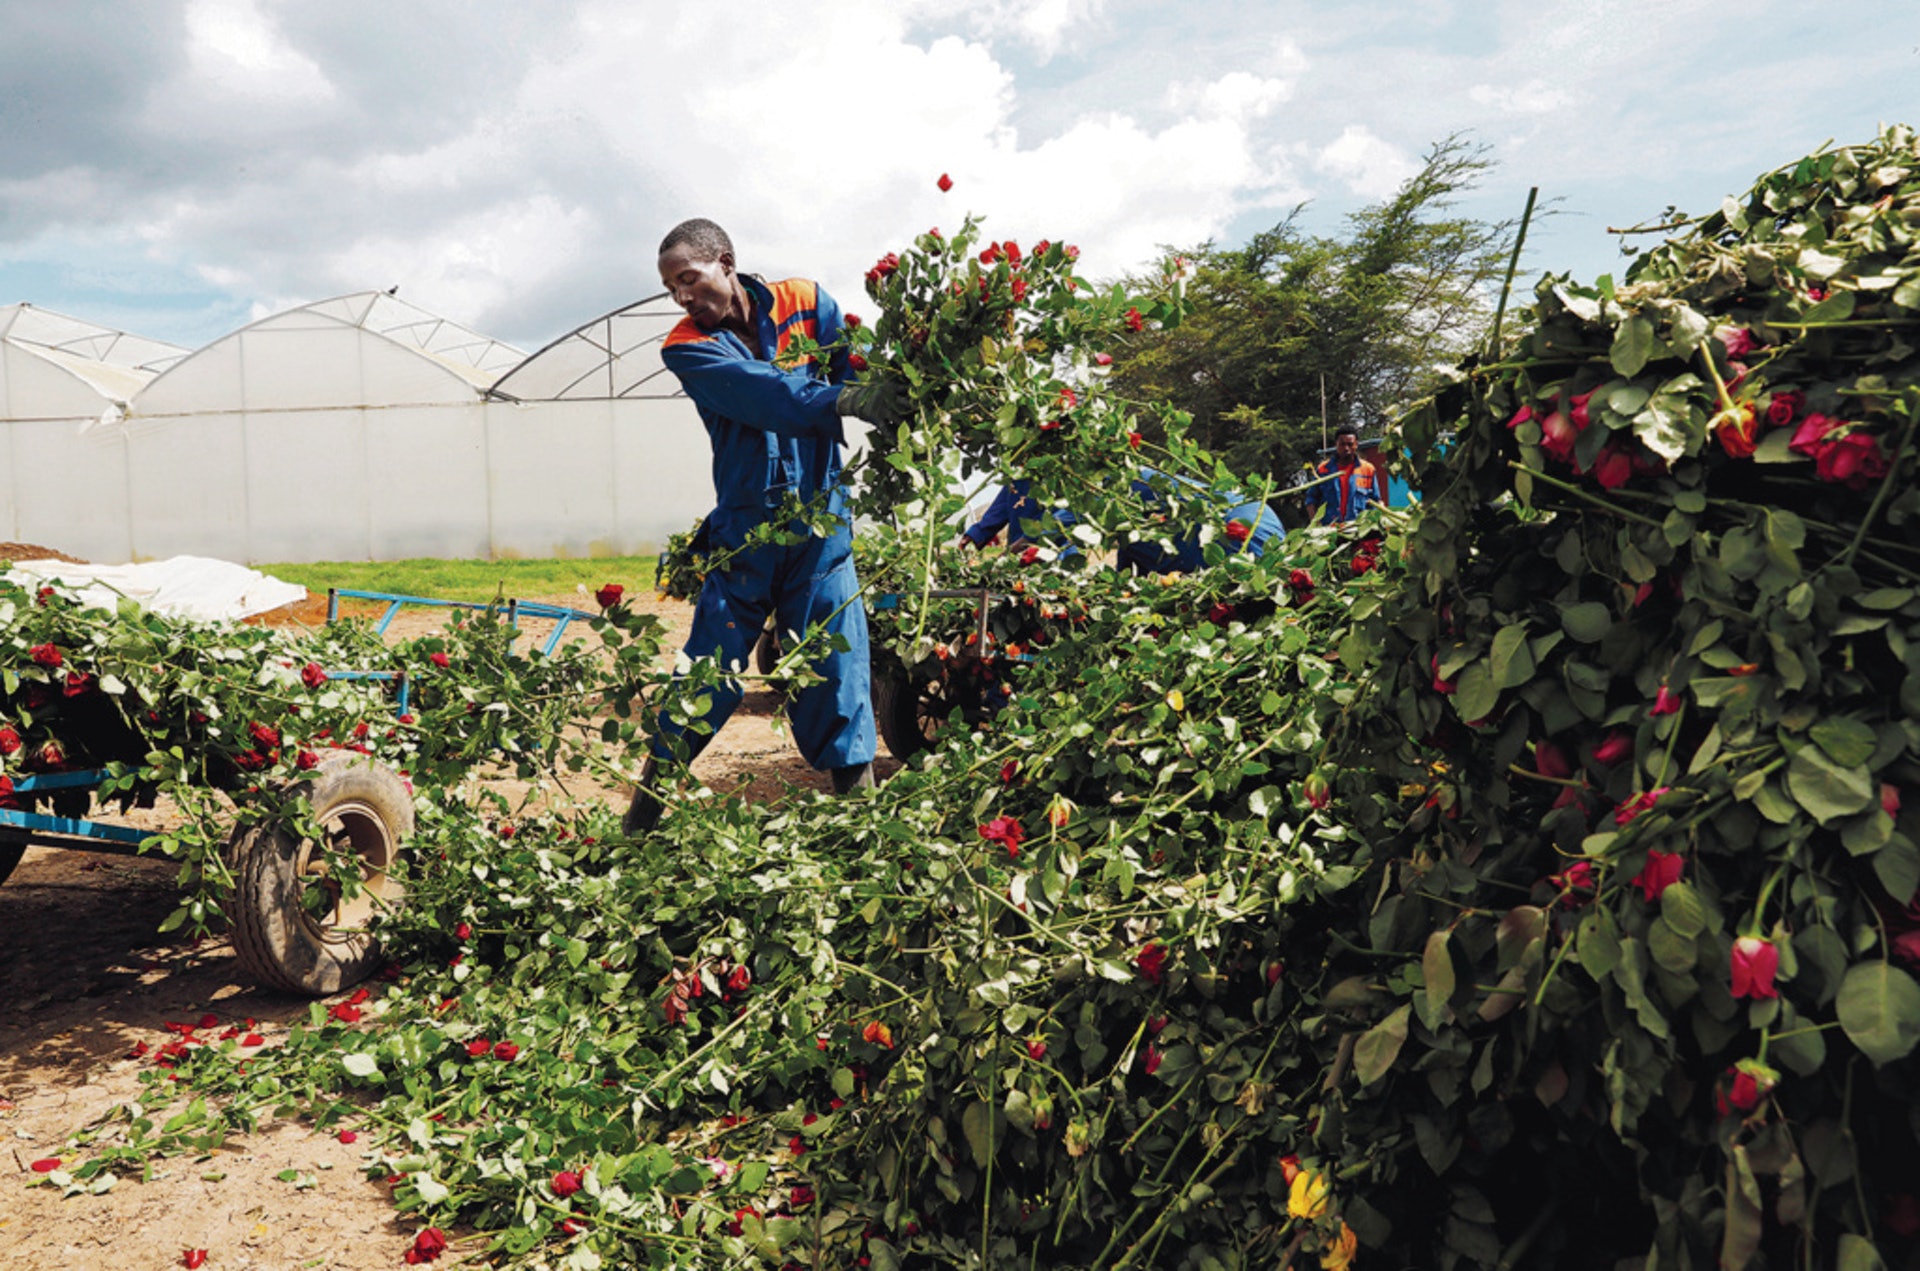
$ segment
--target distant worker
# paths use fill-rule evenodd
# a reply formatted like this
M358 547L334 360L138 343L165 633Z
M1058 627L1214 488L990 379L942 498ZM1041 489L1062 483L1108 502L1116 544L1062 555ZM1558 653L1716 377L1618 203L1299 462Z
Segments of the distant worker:
M1216 537L1225 539L1229 553L1245 552L1258 559L1270 541L1285 534L1281 521L1270 509L1233 489L1209 494L1204 487L1188 478L1173 478L1144 467L1130 483L1131 492L1151 508L1167 503L1167 483L1174 480L1192 489L1193 496L1183 502L1180 515L1192 521L1200 496L1205 496L1206 520L1217 514ZM1063 529L1078 523L1075 514L1067 508L1046 508L1029 495L1030 482L1020 478L1007 483L979 520L961 532L964 540L978 547L990 546L1005 528L1009 547L1038 545L1033 535L1050 519ZM1156 541L1124 542L1118 549L1116 565L1135 572L1194 573L1206 567L1200 527L1191 525L1171 541L1171 551ZM1059 545L1063 557L1080 554L1062 535L1047 531L1044 539Z
M837 302L813 281L770 282L738 271L732 242L720 225L696 218L676 226L660 244L657 263L662 283L685 315L663 342L662 358L696 406L710 437L716 506L706 519L715 566L704 578L684 652L690 658L712 658L725 668L743 671L769 613L791 648L812 627L845 640L845 651L826 651L809 665L824 678L796 692L789 709L795 741L808 764L830 772L836 794L871 785L877 733L871 704L868 632L852 555L851 523L841 465L844 415L887 426L905 418L904 390L896 379L873 383L846 382L846 353L836 350L825 365L783 357L796 333L827 346L842 338L843 318ZM657 714L651 753L623 824L629 835L652 830L663 810L656 788L659 766L673 758L677 739L691 762L729 717L744 695L737 685L710 692L702 719L711 731L693 731ZM801 541L744 546L750 533L775 521L791 495L815 518L833 517L834 528L816 530L797 517L783 526Z
M1149 505L1164 505L1168 500L1167 481L1178 481L1193 491L1182 500L1180 515L1190 524L1180 536L1171 539L1171 551L1156 541L1136 541L1123 544L1118 551L1117 566L1139 573L1193 573L1206 567L1200 526L1191 525L1196 515L1195 501L1203 501L1205 520L1211 522L1216 540L1224 540L1228 554L1244 554L1260 559L1269 543L1285 535L1284 526L1272 509L1234 489L1209 490L1188 478L1174 478L1143 468L1131 484L1131 491Z
M1368 508L1382 501L1383 489L1379 472L1374 465L1360 457L1357 432L1352 426L1344 425L1336 431L1334 455L1314 469L1314 475L1322 480L1307 490L1304 497L1309 521L1332 525L1353 521ZM1325 510L1317 514L1315 508Z

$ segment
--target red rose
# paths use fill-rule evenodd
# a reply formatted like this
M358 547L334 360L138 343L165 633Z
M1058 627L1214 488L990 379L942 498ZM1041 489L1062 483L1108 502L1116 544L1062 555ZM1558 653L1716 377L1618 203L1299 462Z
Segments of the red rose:
M1668 685L1662 684L1658 689L1654 703L1647 713L1654 717L1678 713L1682 703L1680 696L1672 691Z
M1634 752L1634 740L1627 734L1617 731L1608 734L1595 749L1594 758L1596 762L1606 765L1610 765L1631 757Z
M316 767L319 761L319 757L315 751L303 749L298 754L296 762L299 770L310 770Z
M1555 890L1575 903L1582 903L1598 891L1598 885L1593 866L1590 861L1582 859L1573 862L1562 872L1549 876L1548 882Z
M857 330L863 326L863 320L859 314L848 313L843 316L843 323L846 328Z
M1660 797L1671 788L1663 786L1650 790L1641 792L1621 804L1616 810L1614 818L1616 825L1625 826L1635 819L1641 814L1651 809Z
M943 173L938 179L936 183L938 189L943 193L951 190L953 183L949 175Z
M1010 288L1013 301L1018 303L1023 301L1028 289L1028 284L1024 278L1016 277L1011 280Z
M997 242L992 243L980 253L979 259L982 264L993 265L1001 258L1001 245Z
M1231 541L1237 544L1244 543L1249 536L1251 531L1249 525L1237 519L1227 521L1225 528L1225 536Z
M1137 308L1130 307L1125 313L1125 325L1130 332L1141 332L1144 328L1144 319Z
M430 662L438 668L445 669L450 666L450 657L446 652L436 651L429 655Z
M1142 443L1142 435L1136 431L1129 431L1127 435L1127 439L1130 449L1137 450Z
M1558 779L1564 779L1572 776L1572 766L1564 751L1552 742L1536 742L1535 748L1536 770L1545 776Z
M1778 997L1774 982L1779 960L1779 951L1770 941L1751 936L1744 936L1734 941L1730 964L1730 989L1734 998L1748 997L1763 999Z
M1632 884L1640 888L1646 901L1650 903L1658 899L1669 885L1680 880L1685 867L1685 859L1681 854L1664 852L1656 849L1649 852L1647 861L1640 872L1631 880Z
M66 765L66 757L63 749L59 742L50 739L41 745L36 754L37 765L44 770L58 770Z
M1043 1060L1048 1050L1048 1044L1043 1040L1035 1040L1027 1043L1027 1050L1031 1058L1036 1061Z
M405 1253L404 1260L408 1265L415 1265L436 1260L449 1247L444 1232L434 1227L430 1227L418 1233L414 1243Z
M91 681L91 676L86 673L77 671L71 671L66 675L63 685L63 694L68 697L75 697L85 692Z
M471 1058L485 1058L492 1049L491 1044L485 1037L469 1040L466 1049Z
M1442 694L1453 694L1457 687L1453 681L1442 678L1438 668L1439 660L1437 654L1431 656L1430 665L1432 673L1432 680L1431 687L1433 691Z
M357 1132L351 1129L342 1129L337 1136L339 1142L346 1145L350 1145L357 1142L358 1136Z
M1817 474L1822 480L1845 484L1854 489L1863 489L1870 482L1884 476L1888 469L1888 459L1877 438L1865 433L1855 432L1831 442L1815 456Z
M280 732L270 727L256 722L249 725L248 731L249 735L260 747L270 750L279 746L281 741Z
M1003 784L1012 784L1018 772L1019 764L1017 760L1008 760L1003 764L1000 774L1000 778Z
M570 1216L561 1222L558 1229L564 1236L575 1236L585 1229L585 1224L581 1220Z
M302 670L301 677L304 684L310 689L316 690L322 687L328 680L327 672L317 662L309 662Z
M1569 417L1577 430L1583 431L1590 425L1590 401L1598 389L1594 389L1571 398L1571 407L1569 411Z
M1022 258L1018 243L1010 240L1004 244L1004 253L1010 264L1018 264Z
M1846 426L1844 422L1816 413L1807 415L1796 430L1789 444L1789 450L1807 457L1816 457L1829 443L1827 439L1834 432Z
M187 1249L182 1251L182 1265L190 1269L202 1267L205 1263L209 1252L205 1249Z
M1616 443L1609 443L1600 453L1595 462L1593 476L1604 489L1614 489L1624 484L1634 471L1634 462L1631 456Z
M1029 546L1021 553L1020 560L1023 565L1030 565L1039 559L1040 549L1036 546Z
M1784 391L1772 395L1767 404L1766 412L1768 424L1773 427L1784 427L1794 422L1805 408L1805 396L1797 391Z
M52 642L31 647L30 654L32 661L41 666L50 669L55 669L62 665L63 658L61 652Z
M595 599L599 606L604 609L610 608L619 603L624 593L624 589L622 585L610 583L603 585L594 592Z
M16 753L21 749L23 744L20 735L13 728L9 727L0 727L0 755L10 755Z
M1145 1073L1150 1076L1157 1072L1163 1060L1164 1056L1153 1043L1148 1043L1145 1053L1144 1068Z
M1163 981L1167 950L1160 944L1150 942L1142 947L1133 960L1135 965L1144 978L1154 985L1159 985Z
M576 1172L563 1170L555 1174L552 1179L552 1189L556 1196L564 1198L571 1196L580 1191L582 1187L581 1176Z
M869 362L858 352L849 354L847 361L848 367L855 372L868 370Z
M796 1210L806 1208L815 1201L815 1191L810 1185L800 1184L792 1188L790 1194L790 1206Z
M514 1043L510 1041L500 1041L493 1046L492 1051L494 1057L503 1062L511 1062L515 1060L521 1049Z
M62 1163L59 1158L44 1158L32 1162L29 1167L33 1172L44 1174L53 1172L59 1169Z
M1572 463L1574 456L1574 448L1579 436L1579 431L1565 415L1556 411L1545 418L1541 424L1543 436L1542 447L1549 456L1562 463Z
M462 922L456 925L454 933L457 939L463 942L471 938L472 932L471 926L467 922Z
M1506 424L1509 431L1515 430L1519 424L1530 421L1535 417L1531 405L1523 405L1510 417Z
M1113 360L1110 354L1103 352L1095 354L1093 359L1095 366L1105 367L1110 366Z
M1901 795L1898 787L1890 783L1881 783L1879 797L1881 807L1890 818L1897 817L1901 806Z
M240 1043L242 1047L251 1048L260 1046L264 1044L264 1037L257 1033L249 1033L241 1038Z
M332 1007L330 1013L331 1017L340 1022L350 1024L359 1022L363 1016L359 1006L347 1003L341 1003Z
M35 603L37 607L44 607L49 603L56 593L52 586L43 586L36 591Z
M1010 858L1018 856L1020 844L1025 834L1019 822L1013 818L1002 816L978 827L978 833L983 840L1002 844L1006 849Z

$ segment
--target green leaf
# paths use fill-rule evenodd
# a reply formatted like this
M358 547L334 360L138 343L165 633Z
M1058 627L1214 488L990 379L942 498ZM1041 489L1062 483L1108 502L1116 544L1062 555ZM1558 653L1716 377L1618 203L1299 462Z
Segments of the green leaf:
M1886 1265L1874 1244L1866 1238L1850 1231L1840 1234L1836 1271L1886 1271Z
M977 1164L986 1168L992 1159L996 1145L997 1118L994 1109L983 1101L974 1101L964 1112L962 1118L962 1129Z
M1486 718L1498 702L1499 692L1486 661L1476 660L1460 673L1452 703L1463 720L1471 722Z
M1920 1040L1920 987L1907 972L1880 961L1852 966L1843 981L1836 1008L1840 1024L1851 1041L1876 1065L1884 1065L1908 1056Z
M1562 626L1570 637L1582 643L1593 643L1599 641L1613 625L1613 615L1608 606L1599 602L1582 602L1563 607L1561 613Z
M1659 903L1663 920L1679 934L1694 938L1706 929L1708 916L1705 904L1696 888L1683 879L1670 884L1660 895Z
M1624 378L1632 378L1644 368L1653 350L1655 339L1655 330L1652 322L1638 313L1628 317L1616 330L1610 353L1610 362L1615 372Z
M1517 687L1529 681L1535 674L1535 665L1526 624L1516 623L1502 628L1494 637L1490 656L1491 674L1496 687L1503 690Z
M352 1052L341 1057L341 1066L348 1074L362 1078L378 1078L380 1071L376 1057L371 1054L363 1052Z
M1874 801L1876 794L1866 769L1860 766L1838 766L1819 746L1801 746L1789 762L1787 781L1788 789L1796 803L1823 825L1862 810Z
M1423 952L1422 969L1425 993L1421 1003L1421 1021L1430 1030L1437 1030L1448 1014L1448 1006L1456 987L1452 957L1448 947L1449 933L1443 929L1430 933Z
M1811 306L1802 313L1800 320L1809 323L1845 321L1853 315L1857 301L1857 294L1850 290L1836 290L1821 301ZM1816 258L1821 262L1834 261L1836 269L1842 264L1834 259L1809 250L1803 253L1801 259L1802 267L1812 271L1807 264L1809 258ZM1819 277L1830 276L1831 270L1827 274L1813 275Z
M1876 875L1888 895L1911 896L1920 888L1920 848L1904 836L1896 834L1872 858Z
M1410 1023L1411 1005L1403 1004L1359 1038L1354 1051L1355 1072L1363 1086L1373 1084L1390 1069L1407 1039Z
M1872 756L1877 746L1877 738L1873 729L1861 720L1845 716L1828 716L1809 729L1809 737L1841 768L1855 768L1866 764Z

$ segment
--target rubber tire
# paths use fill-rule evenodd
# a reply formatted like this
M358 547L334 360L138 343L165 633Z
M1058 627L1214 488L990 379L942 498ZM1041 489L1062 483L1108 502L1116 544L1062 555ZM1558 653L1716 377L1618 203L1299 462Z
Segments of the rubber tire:
M904 666L890 659L884 663L877 659L872 668L872 697L877 727L890 752L903 763L933 746L935 732L946 720L945 714L929 709L939 695L934 687L941 681L918 681Z
M18 835L10 831L0 831L0 885L4 883L20 862L28 845L23 835Z
M771 625L763 629L754 647L753 660L756 672L762 675L771 675L782 656L780 639Z
M390 872L414 826L413 804L405 782L389 768L353 751L334 751L319 763L307 793L317 822L361 856L366 893L346 915L337 907L324 921L308 914L302 904L313 846L276 822L265 822L235 834L228 848L237 886L229 908L233 943L242 969L264 986L310 996L326 996L350 986L381 968L383 951L365 923L376 911L397 907L404 893Z
M0 829L0 884L4 884L21 860L29 844L27 831L14 829ZM18 809L29 812L37 811L37 804L31 796L23 796L18 802Z

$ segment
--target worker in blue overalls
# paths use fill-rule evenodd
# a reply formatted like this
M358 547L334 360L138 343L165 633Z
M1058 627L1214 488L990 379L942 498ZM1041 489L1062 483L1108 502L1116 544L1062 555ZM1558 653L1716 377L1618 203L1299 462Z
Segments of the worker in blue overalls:
M662 283L686 315L663 342L662 359L695 404L711 439L716 506L707 519L711 555L718 562L703 580L684 654L712 658L728 669L744 669L769 612L792 648L809 629L845 639L845 651L830 648L809 665L822 677L793 696L790 718L796 743L810 766L829 771L836 794L871 785L877 737L871 701L867 627L852 555L851 522L841 470L844 415L890 425L905 417L904 390L896 379L874 384L845 382L846 354L836 350L826 365L785 355L796 334L828 347L842 337L842 313L831 295L809 280L770 283L738 271L731 238L714 222L697 218L675 227L660 244L658 263ZM736 684L709 693L699 732L656 714L651 754L623 824L630 835L651 830L663 810L655 785L659 767L677 754L690 762L738 706L743 694ZM752 530L780 522L795 542L745 544ZM809 519L792 518L792 496L807 507Z
M1318 480L1305 494L1309 521L1335 525L1353 521L1370 507L1384 502L1381 478L1375 466L1360 456L1357 429L1344 424L1336 432L1334 456L1313 469L1312 477Z

